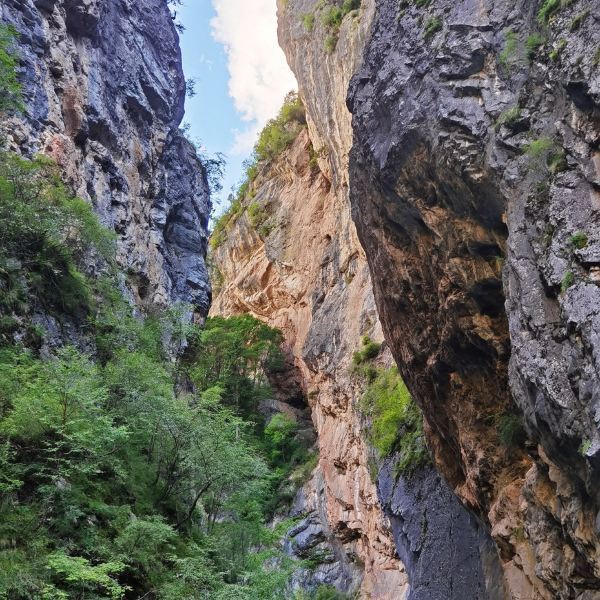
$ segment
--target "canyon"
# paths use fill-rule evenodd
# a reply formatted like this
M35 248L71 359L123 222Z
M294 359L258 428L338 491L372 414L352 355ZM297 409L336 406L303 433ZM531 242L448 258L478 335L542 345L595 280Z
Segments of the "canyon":
M314 430L319 456L316 468L298 492L289 513L296 520L282 543L287 555L315 563L294 571L290 591L313 591L324 584L369 600L454 600L593 600L600 597L600 555L598 327L600 222L600 1L463 0L328 2L278 0L278 40L297 79L306 122L282 152L259 165L214 248L208 251L211 204L206 165L181 130L186 88L178 40L167 3L162 0L2 0L0 17L19 32L20 77L27 114L3 122L8 148L27 158L41 152L53 158L70 188L93 206L102 223L115 232L124 293L138 310L186 305L186 321L249 314L282 332L287 365L283 376L274 376L267 411L287 414ZM370 382L356 368L355 355L367 342L381 345L372 367L397 369L422 414L430 463L402 471L398 451L382 457L370 443L370 421L360 406ZM41 313L50 347L79 338L73 328Z
M284 329L311 402L330 504L345 503L330 466L344 464L344 491L353 489L347 463L330 452L341 448L321 416L335 396L359 431L363 425L356 408L361 386L353 395L312 389L325 370L323 360L347 366L362 334L382 338L372 315L379 315L384 338L410 391L422 410L433 463L469 512L464 530L474 543L457 542L470 566L467 597L588 598L597 597L597 514L594 338L596 206L598 198L598 60L586 48L598 48L596 12L575 1L566 10L541 3L454 2L362 2L359 10L344 17L336 33L334 50L326 46L327 22L311 2L296 1L279 6L279 37L296 77L307 113L308 134L319 169L298 191L269 187L287 175L288 187L306 175L306 141L298 140L283 161L269 167L266 186L259 178L255 200L269 208L274 231L265 236L253 235L243 217L232 227L226 247L215 254L225 282L213 310L231 312L246 310ZM432 549L411 537L411 486L427 489L426 476L395 482L389 464L379 472L379 496L394 531L410 584L409 598L446 598L462 592L431 588L423 591L413 561ZM324 177L330 201L312 205L314 177ZM369 299L358 319L356 300L344 306L339 289ZM451 544L428 557L443 566L456 549ZM502 443L502 430L517 429L518 443ZM297 258L318 258L321 273ZM360 468L368 468L368 447L359 459ZM335 345L319 346L325 330ZM316 20L307 28L305 16L315 10ZM299 164L297 143L304 147L304 165ZM340 518L330 507L329 523ZM371 286L377 311L372 313ZM338 372L337 384L349 376Z

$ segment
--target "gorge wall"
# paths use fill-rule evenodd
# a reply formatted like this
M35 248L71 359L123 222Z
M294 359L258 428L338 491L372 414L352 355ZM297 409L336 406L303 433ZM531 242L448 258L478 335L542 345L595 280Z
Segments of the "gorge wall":
M350 591L361 585L363 597L382 598L402 598L406 577L395 555L394 546L378 506L376 489L369 476L366 449L357 412L353 406L358 392L349 371L352 353L360 343L360 335L380 336L366 263L355 236L348 210L344 209L326 177L309 163L311 146L307 131L303 130L291 147L257 178L252 187L253 201L270 214L267 223L271 232L262 239L245 211L230 225L226 239L213 254L221 282L210 314L227 315L249 313L282 330L302 387L310 405L320 452L319 467L297 503L296 512L309 515L293 535L292 544L302 556L324 542L335 557L335 565L326 563L318 568L316 575L322 581ZM362 583L363 564L366 577Z
M600 0L502 0L364 0L360 2L279 1L279 38L298 80L309 124L277 159L264 165L214 257L218 274L213 314L251 313L281 330L318 436L319 464L292 507L301 520L287 535L287 550L300 558L322 557L315 567L298 573L293 586L313 589L321 581L372 599L450 600L455 598L600 599L598 308L600 256ZM205 168L180 130L186 86L176 32L165 0L2 0L0 17L17 28L26 115L3 123L9 148L27 156L40 152L54 158L72 189L92 204L104 223L117 232L119 261L127 272L125 286L139 308L185 303L199 319L208 313L211 293L205 261L210 200ZM382 364L390 364L392 354L413 397L422 409L433 467L397 478L393 455L378 463L366 440L364 419L357 407L365 384L350 372L352 357L363 335L385 343ZM266 219L258 229L247 212L251 202L260 206ZM337 22L323 17L332 5L352 8Z
M430 446L437 466L465 504L484 520L496 541L513 598L598 598L597 402L595 320L599 129L598 2L432 2L421 8L406 2L381 1L361 68L354 77L347 100L353 115L354 144L350 164L351 209L373 276L376 300L385 335L412 394L423 408ZM509 447L501 443L502 423L517 422L521 413L530 441Z
M370 453L355 406L362 389L346 371L361 334L380 339L378 313L386 341L414 398L423 410L428 443L437 471L394 480L393 459L383 464L378 480L379 501L390 520L401 564L388 552L384 564L368 549L358 555L404 572L392 597L443 598L590 599L600 597L598 549L596 319L599 176L599 2L507 2L488 0L409 2L365 0L333 27L327 18L328 3L292 0L279 5L279 36L307 109L308 131L256 182L256 201L270 207L270 233L259 236L242 215L215 257L224 280L214 311L226 313L249 311L284 330L307 392L318 433L328 525L345 522L373 548L373 532L388 542L382 515L366 474ZM346 512L337 510L360 480L368 494L373 519L361 528L351 525L364 502L349 503ZM445 545L419 530L431 501L432 529L465 532ZM367 571L362 593L367 596L378 573ZM451 555L470 566L464 572L452 566Z
M375 456L366 441L365 423L358 406L366 383L351 373L352 354L359 349L362 335L382 340L366 259L350 216L348 159L352 143L351 116L344 101L351 77L358 67L376 10L374 3L364 3L360 13L352 13L343 21L334 52L325 49L318 19L315 34L306 30L302 17L313 8L312 3L294 2L280 7L279 28L280 41L296 74L307 113L308 126L278 158L264 166L250 186L240 211L227 223L226 238L218 243L213 255L219 287L210 314L228 315L248 312L282 330L312 412L320 454L318 469L297 499L295 510L309 515L290 534L290 550L303 558L312 545L328 544L335 558L318 567L314 577L350 593L360 585L360 598L452 598L467 594L480 598L504 598L507 593L496 550L484 526L464 509L445 482L431 468L396 481L393 461L384 465L379 483L380 501L370 476L377 470ZM297 583L311 587L311 576L303 573ZM382 504L392 521L391 527L382 511Z
M211 294L205 262L208 220L211 206L205 170L193 147L178 130L183 116L186 87L177 33L165 0L3 0L0 6L1 21L12 24L19 34L18 45L25 108L24 118L18 115L4 124L9 148L29 157L40 152L55 159L68 185L81 197L91 202L104 224L117 232L118 258L127 275L127 287L138 306L167 306L184 302L199 318L208 312Z

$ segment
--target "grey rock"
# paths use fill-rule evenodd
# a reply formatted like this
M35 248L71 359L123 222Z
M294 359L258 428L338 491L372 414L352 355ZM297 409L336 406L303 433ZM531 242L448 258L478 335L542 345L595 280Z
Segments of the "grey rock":
M354 144L350 160L350 195L355 223L370 264L378 309L386 337L411 392L423 409L436 466L494 536L505 564L527 571L531 597L568 599L598 589L598 539L592 524L600 506L596 452L600 439L600 407L597 243L600 238L598 159L600 101L598 60L600 0L561 3L544 29L545 41L534 56L526 57L525 41L540 31L539 2L433 0L425 7L380 0L362 66L349 86L348 105L353 115ZM531 443L510 453L503 449L495 422L484 415L522 414ZM510 126L496 127L501 113L518 106L521 114ZM508 30L516 36L516 47L503 66L499 58L506 46ZM584 231L589 241L587 248L576 250L570 237ZM423 29L432 18L439 18L440 30L427 40ZM502 528L514 514L513 531L523 529L522 540ZM512 487L513 509L507 510L502 490ZM526 567L525 545L530 545L534 563ZM536 154L532 141L547 148ZM505 257L502 272L494 257Z
M448 485L433 468L423 469L410 476L397 479L394 474L394 460L390 459L383 465L378 477L378 490L382 505L390 520L400 558L408 573L410 584L409 600L501 600L508 597L498 553L484 525L465 509Z
M91 203L106 226L114 228L118 235L118 259L129 275L128 284L139 307L149 303L161 307L179 303L190 304L199 319L207 314L212 296L206 265L207 233L211 205L205 169L192 146L178 129L184 113L185 84L177 35L166 0L36 0L5 0L0 7L1 20L13 24L20 34L18 48L21 59L20 78L23 85L26 114L3 124L12 149L29 156L41 151L55 158L73 191Z

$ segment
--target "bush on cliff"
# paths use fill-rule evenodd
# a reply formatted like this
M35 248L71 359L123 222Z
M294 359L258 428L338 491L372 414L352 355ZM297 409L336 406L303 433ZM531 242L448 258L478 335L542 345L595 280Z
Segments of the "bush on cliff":
M304 107L301 100L296 92L290 92L287 96L281 109L278 115L275 119L270 120L262 131L255 147L255 154L257 162L273 160L295 140L301 128L306 125L306 119Z
M377 369L375 378L368 385L360 404L361 410L369 421L369 440L382 458L398 452L397 473L408 473L430 462L424 436L422 414L412 399L396 367L385 369Z
M81 270L80 261L86 252L110 263L114 250L114 236L100 225L90 206L82 200L73 197L61 182L54 164L48 158L40 157L30 161L6 152L0 152L0 230L2 234L0 241L0 311L16 311L25 306L34 298L45 308L64 313L74 314L87 308L91 300L89 282Z
M292 144L306 123L305 109L297 92L290 92L286 97L283 105L277 117L269 121L260 134L251 157L245 164L246 173L235 197L230 197L230 205L220 217L216 220L210 240L211 249L215 250L224 243L227 238L228 229L245 210L243 201L250 192L250 188L252 183L258 175L260 166L273 160ZM262 233L269 233L264 229Z
M23 109L22 101L21 88L19 84L16 70L19 63L18 57L13 49L17 35L13 27L4 24L0 24L0 115L10 111L18 111Z

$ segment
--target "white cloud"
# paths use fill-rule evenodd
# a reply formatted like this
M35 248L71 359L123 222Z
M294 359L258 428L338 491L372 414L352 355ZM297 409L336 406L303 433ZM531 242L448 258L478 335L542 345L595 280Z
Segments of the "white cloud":
M214 39L224 45L228 59L229 78L229 92L243 120L248 122L247 130L235 132L236 138L232 152L236 154L248 154L251 150L257 134L267 121L276 115L287 92L297 87L295 79L288 66L277 41L276 0L212 0L216 15L211 23Z

